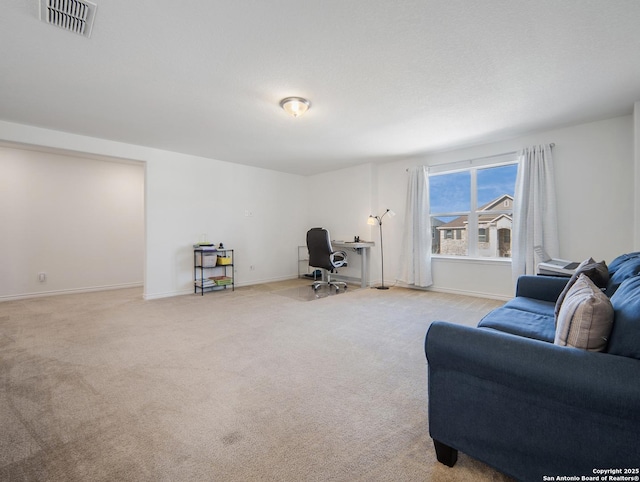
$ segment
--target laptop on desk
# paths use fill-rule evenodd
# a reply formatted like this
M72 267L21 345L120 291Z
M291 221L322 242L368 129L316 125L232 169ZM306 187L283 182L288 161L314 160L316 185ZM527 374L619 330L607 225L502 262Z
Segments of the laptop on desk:
M569 276L573 274L580 263L566 260L551 258L541 246L536 246L534 249L535 253L541 261L537 264L538 274Z

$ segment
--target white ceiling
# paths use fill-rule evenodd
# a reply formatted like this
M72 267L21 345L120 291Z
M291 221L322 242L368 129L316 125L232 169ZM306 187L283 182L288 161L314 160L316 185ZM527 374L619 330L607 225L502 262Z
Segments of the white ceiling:
M39 21L38 0L2 0L0 18L0 119L20 123L299 174L313 174L367 162L384 161L507 138L532 131L632 113L633 102L640 100L640 0L355 0L92 0L99 4L90 40ZM304 96L313 104L306 116L296 119L285 115L277 103L285 96Z

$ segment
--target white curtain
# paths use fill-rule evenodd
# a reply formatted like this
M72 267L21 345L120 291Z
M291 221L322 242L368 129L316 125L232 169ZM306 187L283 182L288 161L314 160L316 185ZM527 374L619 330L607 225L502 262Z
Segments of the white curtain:
M518 156L519 160L514 200L512 243L512 270L514 282L522 274L535 274L537 261L534 252L534 247L540 245L552 257L557 257L559 253L559 246L555 186L553 163L551 149L551 145L541 145L526 148L520 151Z
M403 237L403 241L400 264L400 271L398 279L406 284L418 287L426 287L433 284L431 270L431 255L432 245L429 200L429 186L427 168L422 166L409 169L409 175Z

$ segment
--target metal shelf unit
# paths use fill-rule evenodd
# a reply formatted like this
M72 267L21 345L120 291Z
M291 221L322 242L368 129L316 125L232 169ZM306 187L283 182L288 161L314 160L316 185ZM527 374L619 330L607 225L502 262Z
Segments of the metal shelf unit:
M233 292L235 288L234 261L235 261L233 249L194 248L194 294L198 294L198 289L203 296L205 292L212 291L225 290L230 286Z

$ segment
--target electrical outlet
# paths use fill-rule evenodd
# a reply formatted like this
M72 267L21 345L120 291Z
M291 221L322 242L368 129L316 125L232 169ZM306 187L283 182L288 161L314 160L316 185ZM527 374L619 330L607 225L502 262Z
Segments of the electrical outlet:
M45 282L47 276L45 272L41 272L39 273L38 274L38 278L39 282Z
M255 269L255 265L250 265L250 268L249 266L250 271L255 271L256 267Z

